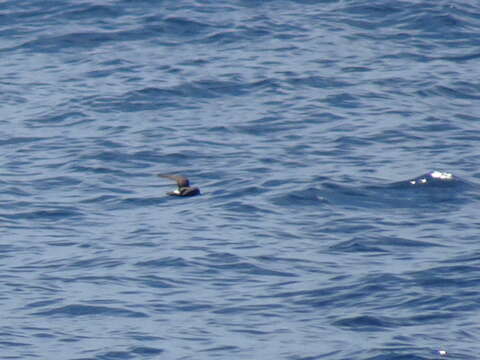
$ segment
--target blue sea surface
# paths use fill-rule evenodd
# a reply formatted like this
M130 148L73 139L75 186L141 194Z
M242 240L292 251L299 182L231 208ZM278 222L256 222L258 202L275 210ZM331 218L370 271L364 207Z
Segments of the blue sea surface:
M0 186L0 266L0 359L116 360L121 359L401 360L478 359L480 346L480 2L464 0L285 0L169 1L85 0L63 1L6 0L0 2ZM184 174L203 194L186 198L165 195L176 188L173 181L155 176L160 173Z

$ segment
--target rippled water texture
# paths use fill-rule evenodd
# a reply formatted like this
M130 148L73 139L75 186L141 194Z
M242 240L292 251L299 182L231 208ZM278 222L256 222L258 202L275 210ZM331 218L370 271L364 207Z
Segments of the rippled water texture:
M9 0L0 2L0 57L1 243L0 307L2 315L0 350L2 359L107 360L111 359L424 360L445 358L476 359L480 350L479 150L480 104L480 5L473 1L361 0L298 1L59 1ZM159 173L185 174L203 194L189 198L168 197L165 193L176 188L172 181L155 176ZM450 180L433 175L445 172L453 175Z

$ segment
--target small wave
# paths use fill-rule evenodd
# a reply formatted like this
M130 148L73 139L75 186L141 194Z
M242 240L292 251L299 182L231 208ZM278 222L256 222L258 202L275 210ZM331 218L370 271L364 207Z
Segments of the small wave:
M57 221L62 220L68 218L82 217L84 214L76 209L72 208L60 208L56 209L48 209L32 211L24 212L18 212L10 214L2 214L2 216L8 219L21 220L42 220Z
M396 188L418 188L451 187L456 187L464 185L467 185L467 182L452 174L452 173L436 171L437 170L430 172L408 180L397 182L392 183L387 187Z
M33 315L58 316L66 316L70 317L83 316L99 316L97 315L120 317L133 317L137 318L144 317L148 317L144 313L136 311L103 306L80 305L69 305L61 307L56 308L49 310L33 313Z
M396 324L394 320L386 317L378 316L370 316L365 315L361 316L358 316L340 319L335 322L335 325L340 327L349 329L357 331L383 331L388 328L394 327Z
M323 203L327 202L321 195L321 191L314 188L310 187L301 191L296 190L277 197L273 199L274 203L281 206L310 206L308 205L317 206Z
M374 209L381 208L429 208L440 203L453 203L457 204L471 200L465 191L474 187L473 183L463 180L457 176L447 172L432 171L410 179L391 183L362 186L357 186L338 184L328 181L322 184L322 189L317 192L331 204L352 207L370 208Z
M337 243L329 248L333 251L339 252L356 253L360 252L369 253L381 253L394 252L396 249L401 248L405 250L410 249L415 250L419 248L436 247L440 247L444 245L434 243L429 241L408 239L399 237L394 237L372 236L367 238L361 237L355 237L352 239Z
M138 355L149 356L156 355L161 353L165 351L162 349L155 348L142 346L143 347L135 347L130 350L133 353Z

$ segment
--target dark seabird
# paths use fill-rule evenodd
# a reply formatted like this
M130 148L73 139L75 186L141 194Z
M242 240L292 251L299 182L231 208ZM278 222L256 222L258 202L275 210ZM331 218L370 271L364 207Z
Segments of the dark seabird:
M157 176L170 179L176 181L178 187L179 188L171 192L167 192L167 195L176 196L192 196L199 195L200 191L198 187L192 187L190 186L188 178L184 177L185 176L177 175L160 174Z

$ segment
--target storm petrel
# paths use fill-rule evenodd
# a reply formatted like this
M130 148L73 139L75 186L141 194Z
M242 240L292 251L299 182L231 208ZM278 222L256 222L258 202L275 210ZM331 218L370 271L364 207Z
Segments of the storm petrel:
M176 183L178 187L175 191L167 192L167 195L176 196L192 196L199 195L200 191L198 187L192 187L190 186L188 178L185 177L180 175L158 174L159 177L166 178L176 181Z

